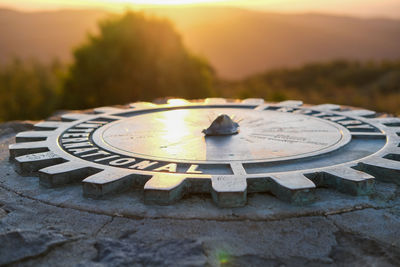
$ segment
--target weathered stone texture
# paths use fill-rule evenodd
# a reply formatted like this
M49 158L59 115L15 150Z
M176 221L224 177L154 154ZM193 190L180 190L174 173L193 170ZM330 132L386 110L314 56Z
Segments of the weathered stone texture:
M137 240L127 237L119 240L111 239L100 239L96 241L95 246L97 250L97 256L90 262L83 262L80 266L159 266L204 266L207 262L207 258L204 253L201 242L184 239L163 241L150 244L145 244L146 240Z
M174 206L164 207L142 205L140 192L131 192L126 196L103 200L85 200L78 185L72 185L66 188L46 189L38 185L37 178L19 176L8 161L8 144L13 142L13 132L0 137L0 264L12 266L244 266L400 266L400 260L400 189L399 185L377 182L375 193L369 197L353 197L325 189L317 189L316 196L319 202L305 207L290 206L266 194L249 194L247 207L230 209L217 209L209 198L199 195L186 198ZM130 216L122 216L117 207L124 203L132 206L125 212ZM108 213L106 209L116 211Z
M59 234L55 234L48 232L41 233L34 231L22 231L16 230L14 231L8 232L0 235L0 265L19 261L38 256L44 254L52 248L63 243L67 241L65 237Z

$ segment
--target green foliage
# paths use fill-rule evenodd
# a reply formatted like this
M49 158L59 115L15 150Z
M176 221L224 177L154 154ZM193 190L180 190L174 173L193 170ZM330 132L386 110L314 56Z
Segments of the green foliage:
M60 94L60 77L62 74L62 67L60 63L55 61L49 65L44 65L33 60L25 61L15 59L9 63L0 67L0 121L28 119L41 119L51 114L57 107Z
M150 101L156 98L169 96L189 98L200 98L210 96L212 92L214 73L206 61L189 53L185 48L181 39L168 21L154 18L150 18L140 13L128 12L122 16L112 17L100 23L99 35L90 35L87 42L74 51L74 63L70 68L69 73L66 79L63 97L63 105L68 108L83 108L114 104L124 104L132 101L145 100Z
M287 99L300 99L307 103L317 104L327 102L362 107L389 113L400 114L400 61L386 62L368 62L332 61L334 62L308 64L299 68L273 70L268 72L250 77L244 81L234 82L225 82L220 84L219 89L220 94L226 97L259 97L271 101L281 101Z

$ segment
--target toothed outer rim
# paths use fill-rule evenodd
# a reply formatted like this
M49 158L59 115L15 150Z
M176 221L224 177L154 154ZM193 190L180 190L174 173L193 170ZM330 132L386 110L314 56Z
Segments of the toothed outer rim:
M145 203L170 204L178 200L187 193L210 193L216 204L221 207L238 207L246 204L247 193L256 192L270 192L278 198L296 204L306 204L314 200L313 191L318 187L328 187L353 195L367 195L374 191L374 179L400 184L400 119L393 117L377 117L376 113L369 110L344 108L338 105L330 104L311 106L303 106L303 102L293 100L276 103L267 103L262 99L248 99L230 102L221 98L212 98L199 102L191 102L184 100L170 100L168 104L160 105L145 102L131 103L128 109L105 107L95 109L93 114L72 113L63 115L61 121L44 121L35 125L35 130L16 134L16 144L9 145L10 159L15 162L17 170L22 173L32 173L39 176L40 184L47 187L61 186L70 183L82 181L84 195L93 198L100 198L107 195L121 192L133 187L140 187L144 189L144 199ZM368 155L352 161L322 167L298 169L284 172L248 173L241 162L225 162L232 170L232 174L210 174L200 173L195 162L188 164L186 173L175 173L178 162L173 162L151 169L152 159L147 162L143 162L133 169L118 167L125 162L120 158L116 158L112 161L114 166L102 164L104 158L113 159L113 154L105 152L102 158L88 160L84 157L100 151L93 143L97 140L92 139L97 130L110 122L123 119L123 113L147 111L159 111L183 108L190 108L195 106L210 107L246 107L256 110L268 110L299 114L325 120L350 133L352 139L363 138L367 140L382 139L385 145ZM70 143L68 153L60 137L72 128L81 129L87 132L76 131L76 137L82 140ZM336 151L343 146L337 146Z

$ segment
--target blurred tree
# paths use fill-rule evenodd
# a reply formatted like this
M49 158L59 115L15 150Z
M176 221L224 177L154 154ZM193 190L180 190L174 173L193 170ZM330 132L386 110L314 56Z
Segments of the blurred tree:
M60 81L60 76L64 74L62 66L57 60L49 65L44 65L34 60L28 60L22 61L18 59L14 60L4 65L0 66L0 121L28 119L41 119L51 114L57 108L61 90Z
M186 50L180 37L168 21L160 19L147 17L141 13L128 12L122 16L114 16L105 20L99 24L99 35L89 35L87 42L74 51L74 62L71 66L65 81L63 104L65 108L83 108L114 104L123 104L132 101L145 100L149 101L155 98L169 96L189 98L200 98L210 96L212 92L214 73L212 68L205 60L193 55Z

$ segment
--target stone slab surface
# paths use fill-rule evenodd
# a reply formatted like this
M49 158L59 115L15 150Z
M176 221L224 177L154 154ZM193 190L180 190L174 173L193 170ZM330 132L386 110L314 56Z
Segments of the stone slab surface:
M14 266L244 266L400 266L400 186L393 184L377 182L376 193L369 197L353 197L330 190L317 189L317 197L321 200L314 204L302 207L286 204L266 194L249 194L247 207L223 209L214 206L209 196L198 195L187 198L175 205L166 206L143 205L141 192L132 192L109 199L93 200L83 198L79 184L50 190L40 187L36 177L20 177L8 160L8 144L14 142L15 132L31 128L29 123L10 123L1 127L0 138L0 264Z

